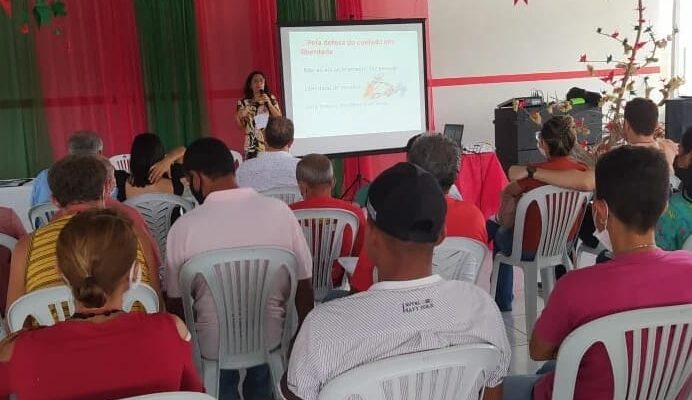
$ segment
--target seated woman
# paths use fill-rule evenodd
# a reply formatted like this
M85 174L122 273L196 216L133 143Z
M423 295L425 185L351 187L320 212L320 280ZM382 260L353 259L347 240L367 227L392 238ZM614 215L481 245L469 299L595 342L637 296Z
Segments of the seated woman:
M65 281L71 288L75 301L75 312L70 319L52 326L21 331L0 345L0 396L12 393L20 399L113 399L167 391L203 391L203 386L194 366L189 333L181 320L167 313L147 314L138 312L126 313L122 312L123 296L131 285L137 285L140 268L136 261L137 238L130 222L111 209L95 209L82 212L74 216L60 233L57 245L58 265Z
M683 249L685 242L692 234L692 166L688 165L686 169L677 169L678 176L681 180L680 191L671 196L666 210L660 218L657 224L656 233L656 244L661 248L665 250L671 251Z
M177 148L168 154L165 154L163 145L157 135L150 133L143 133L136 136L132 144L130 156L130 173L123 171L116 171L115 175L119 201L124 201L129 198L144 194L155 193L170 193L178 195L182 195L184 188L181 179L185 176L180 163L185 152L184 146Z
M674 162L674 167L676 176L682 181L683 180L683 176L692 164L692 126L686 130L681 139L679 148L679 152Z
M568 116L555 116L548 120L536 136L538 149L546 157L547 161L527 166L528 176L522 179L514 180L503 190L498 222L488 220L488 233L490 238L494 240L495 252L510 254L512 250L513 238L513 230L516 206L520 197L525 193L544 185L541 181L534 179L533 174L538 168L555 172L576 170L587 171L586 165L580 163L569 157L576 142L575 124L572 118ZM540 239L540 214L537 206L533 204L527 210L523 241L524 257L532 260ZM500 264L496 295L495 299L501 311L512 311L513 273L512 265ZM580 190L580 187L567 187L571 189Z

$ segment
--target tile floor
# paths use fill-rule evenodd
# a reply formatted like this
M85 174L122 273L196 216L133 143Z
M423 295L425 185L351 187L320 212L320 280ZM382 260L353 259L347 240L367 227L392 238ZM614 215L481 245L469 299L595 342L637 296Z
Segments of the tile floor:
M536 362L530 359L528 352L528 343L529 339L527 335L523 289L522 285L517 285L517 279L522 280L521 272L515 271L515 298L513 302L513 311L502 313L506 328L508 339L512 348L512 356L509 373L512 375L523 374L531 374L536 372L542 364L542 362ZM595 262L595 256L593 257L589 254L583 254L579 262L579 266L593 265ZM538 303L538 316L544 307L544 301L539 296Z

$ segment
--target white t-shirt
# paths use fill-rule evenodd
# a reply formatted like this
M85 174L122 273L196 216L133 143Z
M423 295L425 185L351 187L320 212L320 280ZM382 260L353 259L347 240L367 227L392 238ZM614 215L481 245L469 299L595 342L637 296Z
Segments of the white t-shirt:
M276 152L260 152L256 158L245 161L238 170L236 175L239 186L252 188L260 192L270 189L282 187L297 187L296 170L299 159L284 151L278 151Z
M471 283L459 281L444 281L437 274L429 277L409 281L376 283L367 291L321 305L313 310L305 320L295 342L288 368L287 378L288 388L296 395L305 400L317 399L319 392L330 380L351 369L364 364L398 355L459 345L483 343L495 345L501 353L501 360L497 368L488 375L485 387L494 387L501 383L508 370L511 356L511 351L501 314L491 297L484 291Z
M246 246L274 246L284 248L295 253L297 260L296 276L298 280L310 279L312 275L312 257L303 233L292 211L282 201L260 195L252 189L241 188L214 192L207 196L203 204L182 216L173 225L167 238L167 292L169 297L180 298L179 277L181 266L195 255L208 251ZM193 293L196 318L195 325L200 338L201 353L205 358L214 359L218 358L218 324L215 304L207 285L201 279L194 283ZM270 296L268 304L267 338L270 344L278 344L281 338L285 309L284 304L289 292L288 275L283 271L285 278L277 280L277 286Z

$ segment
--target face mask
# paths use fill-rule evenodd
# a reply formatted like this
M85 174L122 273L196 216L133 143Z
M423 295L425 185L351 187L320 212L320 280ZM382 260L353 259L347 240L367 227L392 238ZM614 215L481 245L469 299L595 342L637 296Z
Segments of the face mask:
M129 283L130 289L134 289L135 288L141 283L142 279L142 269L137 267L137 261L133 262L133 263L129 273Z
M604 229L601 231L598 230L597 225L594 220L594 226L596 226L596 231L595 229L594 235L599 241L608 251L612 252L613 250L612 244L609 236L609 232L607 230L607 223L608 213L607 202L606 204L606 216L604 224ZM595 212L594 217L595 219Z

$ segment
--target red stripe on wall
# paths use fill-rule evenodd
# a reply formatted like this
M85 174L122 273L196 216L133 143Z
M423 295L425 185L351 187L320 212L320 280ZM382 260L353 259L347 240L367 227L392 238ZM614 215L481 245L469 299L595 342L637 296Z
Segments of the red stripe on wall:
M615 71L616 76L623 75L624 69L600 69L594 71L592 76L587 70L569 71L532 73L499 75L477 76L442 78L434 78L429 80L429 87L463 86L467 85L508 83L517 82L540 81L584 78L601 77L607 76L611 71ZM642 68L638 74L653 74L660 73L660 66Z

